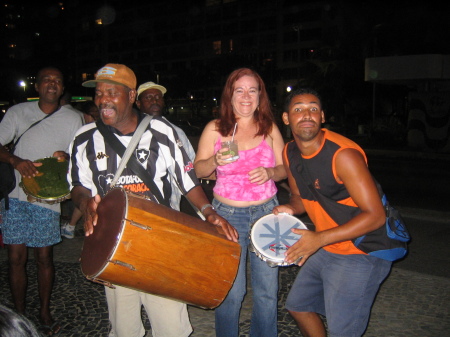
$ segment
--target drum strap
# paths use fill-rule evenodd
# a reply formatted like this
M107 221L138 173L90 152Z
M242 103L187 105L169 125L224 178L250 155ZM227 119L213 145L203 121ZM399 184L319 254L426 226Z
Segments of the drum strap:
M125 153L127 149L125 147L109 129L103 123L100 118L96 123L98 129L106 141L122 159L118 167L120 167L123 161L129 168L138 175L150 190L152 195L153 201L164 205L170 207L168 200L165 200L151 177L144 167L139 163L135 157L130 155L134 151L133 147L129 152L127 161L125 158ZM139 126L144 125L140 130L141 134L146 128L150 120L145 118L141 122ZM137 134L137 129L132 137L138 139L139 141L140 135ZM129 146L136 142L131 139ZM116 172L116 175L120 176L121 172ZM135 148L138 142L135 143ZM123 165L122 170L123 170L125 165Z
M130 157L137 146L139 142L142 135L151 121L152 117L151 115L146 115L142 120L135 131L132 138L129 143L123 156L120 162L114 177L110 185L112 189L114 187L118 180Z

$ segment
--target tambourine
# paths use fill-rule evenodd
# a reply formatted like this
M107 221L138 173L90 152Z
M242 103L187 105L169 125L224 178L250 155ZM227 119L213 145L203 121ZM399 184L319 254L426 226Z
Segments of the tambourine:
M50 204L59 203L70 198L70 194L69 185L67 180L68 166L69 165L68 161L59 159L54 157L49 157L36 160L35 162L42 163L42 165L35 168L40 172L33 178L23 177L19 185L27 195L28 201L33 202L38 202Z
M284 253L296 242L300 239L301 235L295 234L290 230L294 228L299 229L308 229L304 223L296 217L286 213L279 213L278 215L270 214L262 217L254 223L251 229L250 237L251 247L258 257L267 263L271 267L292 265L294 263L288 263L284 261L285 257Z

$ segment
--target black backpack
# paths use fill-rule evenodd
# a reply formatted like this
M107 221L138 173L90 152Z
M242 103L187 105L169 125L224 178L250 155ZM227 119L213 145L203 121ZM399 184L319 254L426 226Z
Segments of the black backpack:
M8 195L12 192L16 185L15 173L12 165L4 162L0 162L0 201L5 198L5 209L8 210L9 208L9 199Z

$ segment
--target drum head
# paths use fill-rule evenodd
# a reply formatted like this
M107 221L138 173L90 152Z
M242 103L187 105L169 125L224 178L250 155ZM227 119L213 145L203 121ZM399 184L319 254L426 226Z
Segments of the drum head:
M97 224L94 228L93 234L85 237L81 257L81 268L84 275L90 277L94 277L99 274L106 265L113 254L114 250L120 239L120 234L122 231L125 215L127 211L126 202L126 193L122 188L113 189L106 194L97 207L98 220Z
M68 196L70 192L67 177L68 168L69 162L65 160L61 161L54 157L49 157L47 158L39 159L34 162L42 163L42 166L36 167L39 172L37 176L30 178L23 177L21 186L26 194L35 198L41 201L63 201L65 196Z
M263 260L275 265L289 265L284 260L285 256L284 254L290 246L291 246L302 236L292 232L291 229L295 228L302 229L308 229L297 217L284 213L280 213L277 215L269 214L261 218L252 226L251 235L251 241L256 254Z

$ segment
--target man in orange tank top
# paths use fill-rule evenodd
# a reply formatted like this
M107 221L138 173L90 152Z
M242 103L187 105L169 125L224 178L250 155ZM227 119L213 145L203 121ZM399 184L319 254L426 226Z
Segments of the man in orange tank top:
M292 193L289 203L274 208L274 213L286 212L292 215L306 212L316 226L316 231L300 230L292 230L302 236L286 253L286 262L301 260L298 264L301 268L287 298L286 307L295 320L303 336L326 336L327 332L319 314L326 317L329 336L361 336L366 329L372 305L379 287L390 271L391 262L368 255L354 246L351 240L381 227L385 222L385 212L375 183L368 169L366 157L363 150L354 142L338 134L320 127L326 121L319 94L311 89L298 89L290 94L286 101L283 116L284 123L290 126L294 139L284 147L283 159ZM319 203L319 194L333 200L334 209L328 214Z

